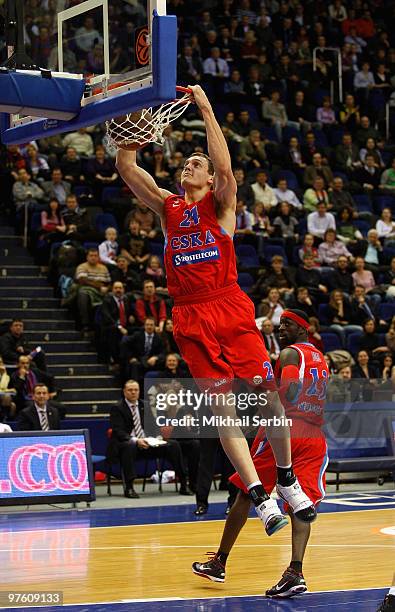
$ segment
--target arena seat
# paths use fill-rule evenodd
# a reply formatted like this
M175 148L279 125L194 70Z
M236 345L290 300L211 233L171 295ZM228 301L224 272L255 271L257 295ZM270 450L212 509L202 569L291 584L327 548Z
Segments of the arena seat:
M102 191L102 202L108 202L111 198L115 198L119 196L121 191L121 187L104 187Z
M390 321L395 314L395 303L387 302L383 303L380 303L379 306L378 310L379 316L380 319L384 319L386 321Z
M318 316L319 320L322 325L330 325L328 318L329 313L329 309L328 304L319 304L318 309Z
M265 244L263 250L265 262L270 263L273 256L277 255L281 255L284 259L284 265L288 265L288 260L285 251L283 247L278 245L269 245Z
M353 223L356 228L359 229L363 236L366 237L368 232L371 228L371 225L366 221L358 219L353 219Z
M371 200L369 196L365 194L357 194L353 196L353 198L356 204L357 210L361 212L368 212L373 213L373 209Z
M353 355L354 355L358 352L359 348L359 341L363 334L363 332L354 332L352 333L347 335L346 342L346 349Z
M335 333L327 332L323 332L322 331L321 336L324 346L324 352L326 353L334 350L338 350L343 348L339 336Z
M96 215L95 221L95 225L98 232L103 233L109 227L114 227L118 232L118 225L116 220L113 214L109 213L100 213Z
M300 189L299 185L298 180L294 172L290 170L282 170L280 171L279 171L276 177L277 181L281 179L286 179L288 188L294 191Z
M253 278L249 273L244 273L244 272L238 274L238 281L237 281L243 291L247 292L250 290L254 283L254 279Z
M240 263L243 267L248 268L256 268L260 266L259 258L257 254L256 249L251 245L238 245L235 250Z

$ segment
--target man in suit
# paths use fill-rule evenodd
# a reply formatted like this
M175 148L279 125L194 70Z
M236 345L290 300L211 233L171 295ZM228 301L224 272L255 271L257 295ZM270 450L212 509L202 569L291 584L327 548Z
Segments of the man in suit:
M280 354L280 348L278 340L277 334L274 333L274 327L272 322L270 319L266 319L262 322L261 331L265 345L267 349L273 366L274 366Z
M165 458L171 463L180 482L180 495L190 495L191 493L187 487L186 474L182 458L182 452L180 446L176 440L168 440L166 444L155 447L148 445L143 426L142 417L144 405L139 401L140 389L137 380L128 380L125 384L123 390L124 398L110 410L110 426L112 430L112 435L107 454L109 460L119 460L123 471L125 486L125 498L140 498L134 489L135 469L135 461L142 458L150 459L155 458Z
M115 281L112 285L112 290L111 294L105 296L101 308L101 319L102 341L106 353L111 359L114 364L119 364L120 354L120 343L122 338L130 333L132 327L135 321L134 312L134 299L130 296L125 296L125 289L123 283L119 281Z
M50 181L46 181L42 183L42 188L48 201L53 198L56 198L59 202L62 208L64 208L66 204L66 198L70 195L71 191L71 186L69 182L63 180L63 176L62 172L60 168L53 168Z
M11 376L10 382L11 388L15 389L17 393L15 397L15 402L18 412L27 406L27 405L33 398L33 390L38 383L43 383L50 391L50 399L54 398L57 394L54 383L54 377L46 372L44 372L32 366L32 361L30 355L19 355L17 363L17 368Z
M142 380L145 372L151 369L160 369L163 359L164 347L160 336L155 331L155 321L153 317L147 317L144 323L144 329L137 331L129 336L124 336L121 342L120 355L121 368L125 378L132 377L137 380Z
M32 403L21 411L18 416L18 431L37 431L60 430L60 417L57 408L49 402L49 394L48 387L42 383L37 383L33 390L33 399Z

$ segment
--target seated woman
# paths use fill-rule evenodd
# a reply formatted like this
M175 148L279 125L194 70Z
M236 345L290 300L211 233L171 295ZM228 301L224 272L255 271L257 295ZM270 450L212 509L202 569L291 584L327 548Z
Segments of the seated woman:
M276 288L270 288L268 294L267 298L263 299L258 308L258 317L265 317L271 321L274 327L278 327L280 323L280 319L281 315L284 310L284 306L280 299L280 291Z
M358 399L366 401L371 401L373 397L373 393L374 389L377 385L377 380L379 376L379 369L372 363L370 361L368 353L364 350L359 350L356 356L357 363L352 367L352 378L359 379L360 384L359 395Z
M364 322L363 327L364 334L359 338L358 342L359 350L364 350L368 353L370 358L374 359L376 361L381 353L386 353L389 351L389 347L380 343L380 338L378 333L376 333L376 323L374 319L369 319Z
M320 262L325 265L335 267L338 258L342 255L346 256L349 260L353 261L353 256L347 248L341 241L336 239L336 232L332 229L328 229L324 235L324 241L318 246L318 251Z
M376 223L376 228L379 239L383 242L385 246L394 246L395 240L395 222L392 217L392 209L385 207L387 208L383 208L380 219Z
M293 250L299 238L297 231L299 223L295 216L291 215L291 205L287 202L281 202L278 206L278 213L273 222L274 232L274 236L281 237L285 240L285 248L288 260L292 262L293 254Z
M346 346L346 332L350 332L363 331L363 326L351 324L352 316L352 309L350 303L344 296L343 291L335 289L331 292L328 307L328 320L330 324L330 330L332 330L339 335L344 349Z
M359 247L363 238L362 234L358 228L356 228L353 222L353 212L351 208L346 205L339 210L337 221L337 238L346 245L351 252L355 255L360 251Z
M144 275L144 279L148 279L153 281L155 285L157 291L163 293L168 293L166 285L167 285L166 277L165 272L160 259L157 255L150 255Z
M64 240L64 235L66 231L66 226L62 215L60 211L60 202L55 198L52 197L48 205L48 209L41 212L41 219L40 238L45 240L51 243Z
M365 291L369 296L369 301L373 303L373 306L375 309L380 302L381 298L380 294L376 292L376 282L373 273L369 270L365 270L365 261L363 257L359 256L354 260L355 270L352 274L353 284L354 282L354 287L359 286L364 287Z

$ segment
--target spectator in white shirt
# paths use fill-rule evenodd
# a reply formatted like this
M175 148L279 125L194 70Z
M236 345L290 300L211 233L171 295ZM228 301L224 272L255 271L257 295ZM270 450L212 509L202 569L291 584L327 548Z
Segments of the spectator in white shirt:
M307 218L307 222L308 232L313 235L313 236L322 240L326 231L329 229L333 229L336 233L336 226L335 219L332 213L327 213L327 206L324 202L320 202L317 206L317 211L309 214Z
M395 223L392 218L392 212L390 208L384 208L381 213L381 217L376 224L376 228L379 239L385 239L385 245L388 246L389 240L392 244L395 239Z
M103 39L99 32L95 28L95 23L93 17L86 17L85 21L83 26L77 29L74 36L76 44L81 51L88 52L93 49L94 45L98 43L103 44Z
M302 209L302 205L298 198L293 190L288 189L287 183L286 179L282 178L277 181L277 186L274 190L275 195L278 203L282 202L286 202L296 208Z
M112 227L108 227L105 232L105 240L98 246L99 252L100 260L103 264L112 266L116 266L116 260L119 250L119 246L117 240L117 230Z
M267 183L268 176L265 171L259 171L256 176L256 181L251 186L254 193L256 203L257 201L264 203L265 210L269 211L273 207L277 205L277 199L274 191Z
M236 207L236 227L235 234L240 234L253 233L252 227L254 220L252 214L248 211L244 201L238 199Z
M370 69L370 64L367 62L363 62L362 69L355 74L354 79L354 87L357 94L364 95L364 99L367 100L370 90L374 87L375 83L374 76Z
M213 76L212 77L224 79L229 77L229 67L226 61L220 57L220 49L217 47L213 47L211 51L211 57L204 60L203 64L203 68L204 74Z

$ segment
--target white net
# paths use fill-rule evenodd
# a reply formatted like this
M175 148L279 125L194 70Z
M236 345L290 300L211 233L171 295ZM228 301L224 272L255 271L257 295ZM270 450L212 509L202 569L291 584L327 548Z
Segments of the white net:
M163 132L170 124L182 115L190 103L190 98L189 94L185 94L182 98L166 103L155 109L150 108L135 112L130 113L118 118L114 118L106 122L107 134L106 138L108 146L116 150L120 146L128 146L135 145L138 147L151 142L161 145L164 143L164 139Z

